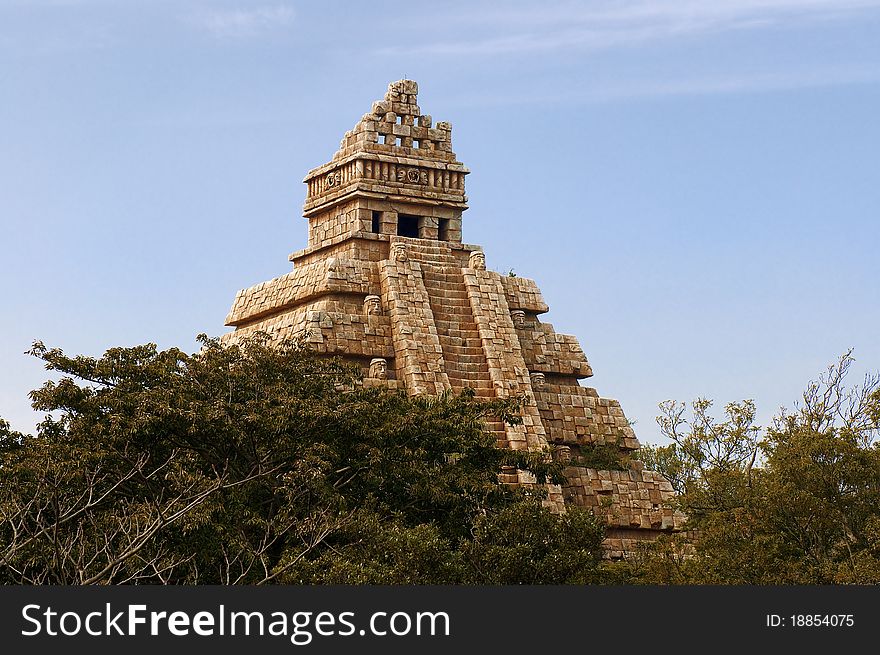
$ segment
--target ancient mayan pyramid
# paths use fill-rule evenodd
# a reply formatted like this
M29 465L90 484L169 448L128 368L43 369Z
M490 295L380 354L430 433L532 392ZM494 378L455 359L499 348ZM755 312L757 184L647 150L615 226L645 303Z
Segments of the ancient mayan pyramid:
M239 292L225 323L236 330L224 336L226 343L260 330L279 338L304 336L317 352L342 356L363 366L366 384L406 390L410 394L437 394L471 387L481 399L524 394L523 425L490 424L501 446L547 450L566 463L567 485L549 487L548 503L563 512L565 504L588 506L606 518L609 528L606 546L613 557L632 549L636 541L679 528L683 517L664 505L673 489L660 474L643 470L637 461L626 471L606 471L577 466L582 447L591 444L614 444L628 452L640 446L617 401L600 397L595 389L580 386L578 380L593 376L591 368L575 336L559 334L538 318L549 310L534 280L487 271L481 247L462 243L462 212L467 209L464 181L468 171L452 151L450 123L434 121L417 106L418 85L412 80L391 82L385 95L344 137L332 161L308 172L304 215L309 221L308 247L292 254L293 271ZM508 483L531 483L525 474L511 470L502 476Z

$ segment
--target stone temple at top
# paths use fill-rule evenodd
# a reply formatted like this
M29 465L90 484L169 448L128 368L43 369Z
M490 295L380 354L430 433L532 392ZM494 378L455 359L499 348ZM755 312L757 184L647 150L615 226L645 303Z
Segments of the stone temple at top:
M639 444L617 401L600 397L596 390L578 383L594 374L576 337L555 332L552 325L539 319L549 310L534 280L487 271L481 247L462 243L462 214L467 208L464 179L469 172L452 151L451 125L423 114L417 103L418 84L410 79L391 83L386 94L346 134L331 161L308 172L304 181L308 189L303 211L309 226L307 247L292 254L293 271L238 292L225 323L236 329L222 338L229 344L260 330L276 338L304 338L316 352L340 356L363 367L365 384L404 390L410 394L435 394L472 388L478 398L523 396L522 424L513 426L498 422L488 424L502 447L548 451L565 463L566 485L548 487L548 503L560 512L570 504L590 507L608 522L606 545L612 557L630 551L636 542L681 527L683 516L665 505L673 491L668 481L634 461L628 470L602 471L578 465L581 449L592 444L614 444L625 452L635 450ZM530 483L523 472L509 471L501 476L507 483Z

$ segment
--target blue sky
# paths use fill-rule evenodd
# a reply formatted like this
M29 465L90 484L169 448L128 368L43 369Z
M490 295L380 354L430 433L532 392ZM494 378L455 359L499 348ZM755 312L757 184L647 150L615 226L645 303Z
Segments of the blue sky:
M855 347L858 373L880 368L880 286L877 263L880 172L880 0L761 0L478 3L221 1L0 0L0 308L0 415L27 431L38 421L25 395L47 377L38 362L22 354L36 338L72 353L98 354L108 347L149 342L195 350L197 332L224 333L223 320L237 289L288 272L287 254L306 244L302 176L331 157L343 133L382 96L388 83L405 76L419 81L422 111L453 124L453 148L470 170L464 240L484 246L490 268L537 279L552 310L545 319L579 338L593 366L599 393L620 399L642 441L657 442L656 403L672 398L756 399L763 423L840 353Z

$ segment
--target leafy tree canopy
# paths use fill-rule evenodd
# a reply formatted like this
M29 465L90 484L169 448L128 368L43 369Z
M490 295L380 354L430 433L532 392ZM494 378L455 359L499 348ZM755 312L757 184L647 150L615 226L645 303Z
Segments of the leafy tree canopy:
M518 489L496 483L503 466L530 471L540 481L560 481L560 469L540 454L499 449L483 424L487 416L517 422L517 401L479 402L469 393L427 399L361 387L357 371L337 360L319 357L294 341L270 346L261 336L227 348L202 336L202 349L195 355L151 345L110 349L101 357L70 356L36 342L31 352L59 377L31 393L34 408L48 414L33 436L16 433L0 419L0 583L95 583L565 583L597 580L603 532L591 515L575 511L559 517L542 508L540 487Z
M663 472L677 488L679 506L689 515L689 532L657 542L618 569L623 579L646 582L704 584L789 584L880 583L880 446L877 439L880 426L880 377L869 374L861 384L849 387L845 381L853 360L849 352L808 387L794 410L783 410L764 431L755 426L755 407L751 401L726 405L723 421L711 417L711 402L697 399L689 409L679 402L664 402L658 424L671 442L669 446L643 448L640 455L649 467Z

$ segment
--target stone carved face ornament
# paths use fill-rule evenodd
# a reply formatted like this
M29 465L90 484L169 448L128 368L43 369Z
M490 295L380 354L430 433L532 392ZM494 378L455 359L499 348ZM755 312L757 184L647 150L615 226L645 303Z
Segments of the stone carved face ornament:
M553 449L553 458L557 461L563 464L567 464L571 462L572 456L570 447L565 445L557 446Z
M545 376L543 373L540 372L530 373L531 385L535 391L543 391L546 385Z
M486 270L486 265L485 256L482 251L474 251L470 254L469 261L469 267L473 269L480 270Z
M378 295L367 295L364 301L364 306L365 314L370 315L381 315L381 303Z
M407 261L407 257L406 248L403 243L394 243L391 247L391 260L394 261L404 262Z
M369 377L374 379L385 380L387 379L387 361L383 358L373 358L370 363L370 368Z
M327 173L326 180L326 187L332 187L337 186L341 184L341 175L339 171Z
M521 310L512 310L511 315L515 327L519 328L523 328L525 325L525 311Z
M428 176L427 172L416 168L406 169L402 168L398 168L396 172L396 180L401 183L424 184L428 184Z

